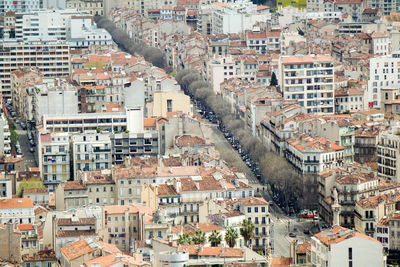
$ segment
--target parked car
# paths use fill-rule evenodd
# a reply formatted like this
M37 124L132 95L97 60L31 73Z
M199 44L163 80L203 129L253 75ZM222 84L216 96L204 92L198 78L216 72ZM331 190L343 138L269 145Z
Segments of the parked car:
M307 235L311 234L310 233L310 230L306 228L306 229L303 230L303 233Z
M289 237L294 237L292 238L296 237L296 233L292 232L290 232L289 235Z
M36 150L32 147L30 147L29 151L32 153Z

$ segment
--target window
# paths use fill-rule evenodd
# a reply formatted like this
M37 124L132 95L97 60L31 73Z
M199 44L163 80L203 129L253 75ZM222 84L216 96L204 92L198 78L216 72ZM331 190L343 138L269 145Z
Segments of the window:
M261 211L264 212L266 211L264 206L263 208L262 206Z
M251 213L251 207L248 207L248 213Z
M255 207L254 210L255 213L258 213L258 207Z
M167 101L167 112L172 112L172 101L173 100L169 99Z

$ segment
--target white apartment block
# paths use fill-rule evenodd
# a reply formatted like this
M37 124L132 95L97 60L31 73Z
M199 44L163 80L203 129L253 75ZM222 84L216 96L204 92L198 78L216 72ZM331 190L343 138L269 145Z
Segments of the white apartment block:
M78 170L87 171L93 171L111 168L112 161L111 150L111 141L109 133L98 133L94 130L88 130L83 133L75 134L71 136L71 140L73 161L74 178L77 174Z
M257 13L257 6L248 0L239 0L241 1L232 2L228 4L220 10L216 9L212 11L212 34L218 34L239 33L248 30L252 29L253 25L257 22L265 22L271 19L271 15L269 13Z
M329 229L314 235L311 239L311 262L313 266L320 267L353 266L351 267L379 266L386 266L385 264L382 244L378 241L365 235L343 227L335 226L331 229Z
M48 115L44 114L42 118L42 125L44 129L50 132L83 132L86 130L96 130L100 128L104 131L115 132L121 132L127 130L127 115L124 113L78 113L80 114L60 115L56 115L52 114Z
M386 131L380 133L380 138L379 138L377 154L378 154L378 174L381 176L390 178L395 181L400 182L400 127L399 126L391 128L393 129Z
M368 106L364 103L365 101L366 90L361 89L357 88L340 88L335 90L335 109L336 113L342 113L346 111L356 111L363 110Z
M284 99L297 99L300 105L305 106L307 113L322 114L334 114L334 70L332 57L324 55L308 55L306 56L281 56L279 62L279 83L282 89Z
M64 77L69 75L70 69L70 49L69 45L61 41L55 42L32 42L28 43L24 42L3 42L0 46L0 78L2 86L2 93L4 98L11 98L11 72L19 68L26 67L36 67L39 71L43 73L44 77Z
M93 16L85 11L81 11L74 9L66 9L64 10L48 10L17 14L15 22L15 37L16 41L32 42L39 41L68 41L71 47L87 47L92 44L101 45L105 45L112 44L112 37L105 29L97 29L93 20ZM8 39L13 39L9 35Z
M370 72L368 84L368 108L385 108L380 106L381 104L381 90L387 88L400 85L400 52L395 52L389 55L379 57L375 57L370 59Z
M39 168L41 172L42 178L44 184L50 191L54 191L59 183L70 179L70 159L69 138L68 133L44 133L39 135L38 150Z
M371 35L372 40L372 44L373 54L376 55L388 55L390 54L391 46L391 39L387 33L375 32Z
M39 0L28 0L30 1L24 0L0 0L0 15L3 15L5 12L9 11L18 12L16 13L35 11L40 9L41 7L41 1Z
M32 200L28 198L13 198L9 199L0 199L0 224L3 224L11 222L17 224L35 223L34 222L35 217L34 212L34 204Z
M6 156L11 156L11 135L7 119L4 115L5 114L1 114L0 117L0 154L4 154Z

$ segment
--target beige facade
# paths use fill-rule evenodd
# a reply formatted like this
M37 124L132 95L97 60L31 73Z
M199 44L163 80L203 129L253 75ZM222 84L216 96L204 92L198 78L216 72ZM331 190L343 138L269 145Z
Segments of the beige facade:
M88 197L86 188L81 181L66 181L68 182L63 182L59 184L55 192L56 200L56 210L65 210L73 208L77 208L88 204Z
M154 92L153 110L152 115L158 117L167 117L167 112L177 112L179 111L185 114L191 114L192 112L191 110L190 97L186 95L182 92L171 91L169 92Z
M378 144L377 155L378 153L378 175L389 178L398 182L400 181L400 136L399 138L400 131L400 127L395 127L388 131L382 132L380 135L380 140Z
M66 7L81 10L85 10L89 13L94 16L98 15L102 16L104 13L103 0L70 0L66 2Z
M21 262L21 234L14 229L14 225L12 224L5 224L0 227L0 238L1 242L0 251L0 258L7 261L14 262Z

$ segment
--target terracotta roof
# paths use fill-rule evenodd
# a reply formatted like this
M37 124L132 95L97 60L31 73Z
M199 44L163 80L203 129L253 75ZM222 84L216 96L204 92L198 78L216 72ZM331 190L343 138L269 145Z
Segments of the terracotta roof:
M311 243L307 241L302 242L304 243L298 244L296 251L297 254L306 254L307 251L311 251Z
M246 34L247 39L266 39L267 35L266 36L266 31L254 32L256 31L247 31Z
M276 258L272 258L271 264L270 267L290 267L290 266L292 262L292 258L286 258L278 257Z
M32 199L28 198L14 198L10 199L1 199L0 202L0 209L4 209L21 208L33 208L34 206Z
M24 262L35 261L56 261L57 259L54 250L43 250L35 252L33 255L26 254L22 255L22 258Z
M141 266L142 262L142 258L140 257L134 257L132 256L119 253L114 253L112 254L95 258L91 260L85 262L84 264L86 267L90 267L95 266L96 262L100 265L96 265L100 267L117 266Z
M26 188L23 190L23 194L48 194L48 189L46 188Z
M93 250L86 241L87 240L81 240L61 248L61 253L66 257L69 262L80 257L88 254L94 252L94 248Z
M331 56L323 55L319 55L311 56L307 55L303 56L297 56L282 56L281 59L282 63L287 65L292 64L303 64L305 63L312 64L315 62L330 62L332 61L332 57Z
M314 236L327 246L332 244L339 243L349 238L357 236L365 239L368 240L380 243L380 242L373 238L350 229L339 226L336 226L331 229L315 234Z
M28 223L26 224L18 224L18 229L21 231L27 231L34 230L32 223Z
M246 197L248 198L244 198L238 199L238 202L240 202L245 206L265 205L269 205L269 204L264 198L258 197Z
M73 237L90 236L96 236L95 230L94 229L92 230L81 230L67 231L59 230L57 233L57 237Z
M182 136L178 136L176 139L176 144L179 146L184 146L201 145L205 145L205 139L202 138L197 136L183 135Z
M58 219L57 224L57 226L65 226L82 225L95 225L96 221L96 218L94 217L92 218L78 218L78 220L73 220L70 218L62 218Z
M64 190L82 190L86 189L85 185L81 182L83 181L66 181L64 186Z
M156 125L156 118L144 118L143 121L144 127L155 127Z
M369 208L370 209L375 208L381 203L387 200L387 197L384 195L380 195L376 196L373 196L357 201L356 204L365 209Z
M336 0L335 3L336 4L361 4L362 0Z
M173 185L161 184L162 185L158 185L157 190L159 198L160 197L176 196L180 196L179 195L176 191Z

